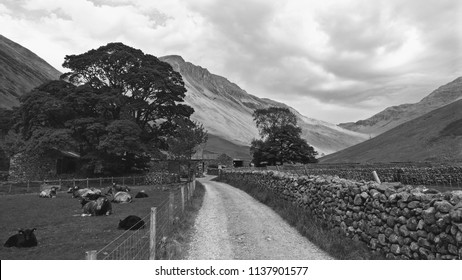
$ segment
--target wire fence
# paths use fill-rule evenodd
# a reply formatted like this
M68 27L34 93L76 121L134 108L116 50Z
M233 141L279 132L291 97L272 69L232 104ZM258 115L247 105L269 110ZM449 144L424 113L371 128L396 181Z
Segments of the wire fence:
M140 217L145 226L137 230L129 229L125 231L119 236L102 248L98 250L87 251L85 258L91 260L101 259L102 260L139 260L158 259L165 255L167 238L171 233L175 222L183 215L186 203L191 199L195 189L195 177L187 182L179 184L175 188L170 188L169 197L156 206L151 208L150 212L143 217Z
M181 181L180 177L177 173L156 172L140 176L103 177L95 178L76 178L70 179L48 180L14 181L0 182L0 194L14 194L37 193L44 189L49 188L52 186L56 186L58 191L66 191L71 187L75 186L91 188L103 188L111 186L114 183L121 185L129 185L133 186L142 185L156 185L177 183Z

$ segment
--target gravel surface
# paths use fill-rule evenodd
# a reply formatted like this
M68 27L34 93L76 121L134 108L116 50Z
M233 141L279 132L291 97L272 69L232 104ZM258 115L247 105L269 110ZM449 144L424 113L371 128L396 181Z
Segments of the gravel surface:
M255 259L259 260L272 259L288 260L293 259L310 259L325 260L333 258L310 242L293 228L271 209L257 201L246 193L227 184L211 181L212 176L198 180L205 186L206 191L202 207L198 214L194 228L194 233L188 254L188 259L195 260L211 259L215 260L244 259Z

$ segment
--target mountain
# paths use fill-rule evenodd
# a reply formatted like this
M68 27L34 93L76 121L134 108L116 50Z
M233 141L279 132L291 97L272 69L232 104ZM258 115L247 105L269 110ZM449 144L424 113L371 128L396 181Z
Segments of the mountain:
M18 97L29 91L47 80L57 79L62 74L42 59L29 50L1 35L0 36L0 107L5 108L10 108L19 104Z
M389 107L368 119L359 121L354 123L342 123L338 126L354 131L373 135L377 135L393 128L403 123L421 116L431 111L442 107L462 98L462 77L460 77L455 80L447 84L440 87L424 98L420 102L412 104L401 104L403 105Z
M259 98L248 93L235 84L220 76L212 74L206 69L185 61L181 56L172 55L158 58L168 63L182 75L187 90L185 102L194 108L195 112L191 118L202 123L214 140L207 144L206 150L218 153L224 149L229 149L235 152L244 150L248 157L250 143L253 138L260 138L252 116L254 109L266 108L272 106L287 107L298 116L298 124L302 129L302 137L321 154L328 154L356 144L365 140L367 136L363 134L350 131L329 123L306 117L284 104L268 99ZM232 143L235 147L228 147ZM233 153L229 155L234 157Z
M359 144L321 158L320 163L337 163L356 162L360 163L373 162L398 162L421 161L462 161L462 99L440 108L432 111L424 115L402 124L371 139Z

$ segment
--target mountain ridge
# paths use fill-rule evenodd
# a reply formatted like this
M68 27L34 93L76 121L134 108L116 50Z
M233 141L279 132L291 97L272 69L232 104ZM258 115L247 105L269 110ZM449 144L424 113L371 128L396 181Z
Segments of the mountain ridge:
M5 108L10 108L19 105L18 97L44 82L48 80L58 79L61 73L30 50L16 43L1 35L0 36L0 73L2 73L0 76L0 107Z
M320 163L362 163L385 162L435 161L462 161L462 98L443 107L431 111L421 116L397 126L371 139L330 155L320 158Z
M421 116L433 110L440 108L460 99L462 99L462 77L458 77L453 81L439 87L416 103L408 103L389 107L367 119L354 122L344 123L340 123L339 126L354 131L374 135L378 135L399 125L406 122Z
M367 136L361 133L353 132L329 123L304 116L293 108L283 103L266 98L260 98L248 93L237 85L226 78L209 72L206 68L188 62L178 55L161 56L159 59L172 65L173 69L182 75L187 90L185 102L196 110L191 118L202 123L208 129L210 133L239 145L249 146L252 138L259 138L258 131L253 121L252 114L254 110L273 106L289 108L298 117L298 124L302 129L302 137L321 154L331 153L365 140Z

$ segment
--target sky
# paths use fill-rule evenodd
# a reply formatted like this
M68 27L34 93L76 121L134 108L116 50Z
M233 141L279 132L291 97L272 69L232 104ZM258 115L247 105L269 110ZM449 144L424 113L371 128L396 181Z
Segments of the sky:
M249 0L10 0L0 0L0 34L31 50L63 73L67 70L62 67L65 55L79 54L113 42L120 42L158 57L173 54L182 56L185 60L208 69L212 73L225 77L251 94L286 103L306 116L334 123L348 122L368 118L389 106L417 102L440 86L462 76L462 1L455 0Z

